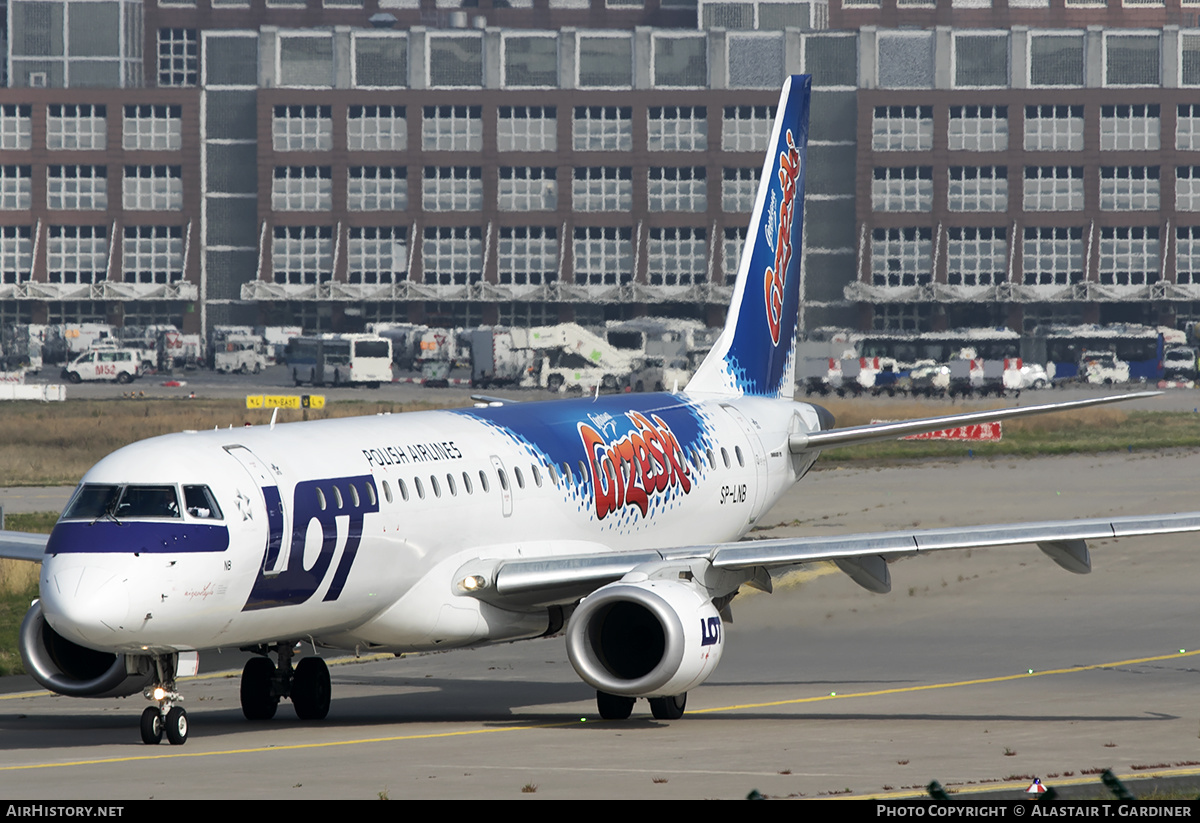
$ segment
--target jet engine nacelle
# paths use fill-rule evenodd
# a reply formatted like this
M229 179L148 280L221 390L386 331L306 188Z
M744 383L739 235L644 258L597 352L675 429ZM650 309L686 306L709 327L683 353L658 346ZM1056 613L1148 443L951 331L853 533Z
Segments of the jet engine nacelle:
M706 680L714 671L722 655L724 638L719 614L701 588L672 580L619 582L604 586L583 600L573 613L566 634L568 656L580 678L602 692L630 697L662 697L682 694Z
M25 616L20 631L19 648L26 669L36 682L52 692L74 697L120 697L139 693L152 681L154 670L149 657L101 652L81 646L59 635L44 619L40 602L35 602Z

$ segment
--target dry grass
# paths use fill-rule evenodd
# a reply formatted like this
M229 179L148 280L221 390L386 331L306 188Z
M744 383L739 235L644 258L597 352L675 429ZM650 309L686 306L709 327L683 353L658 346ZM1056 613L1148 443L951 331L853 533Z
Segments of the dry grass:
M154 436L190 429L199 430L270 422L270 410L246 410L242 399L212 400L169 399L165 400L114 400L72 401L48 404L23 402L0 404L0 486L74 484L95 462L124 445ZM288 422L437 408L434 404L339 402L320 410L280 410L278 422Z

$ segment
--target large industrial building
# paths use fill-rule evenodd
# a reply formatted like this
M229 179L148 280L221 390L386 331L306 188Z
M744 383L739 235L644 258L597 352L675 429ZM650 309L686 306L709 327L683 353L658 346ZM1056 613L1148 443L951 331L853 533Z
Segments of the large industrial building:
M351 329L379 319L443 324L593 322L652 312L720 321L730 293L781 81L801 71L814 75L803 262L803 325L912 330L1056 322L1184 322L1200 312L1200 0L830 0L826 2L618 0L7 0L5 86L0 92L0 322L173 323L193 332L221 323L299 324L310 330Z

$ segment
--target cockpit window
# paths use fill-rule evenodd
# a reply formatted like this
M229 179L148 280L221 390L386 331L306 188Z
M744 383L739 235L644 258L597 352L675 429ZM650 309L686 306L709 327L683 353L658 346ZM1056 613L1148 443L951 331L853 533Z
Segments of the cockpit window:
M176 489L171 486L127 486L116 508L115 514L118 520L130 518L181 518Z
M106 516L119 521L128 518L181 518L177 492L174 486L124 486L101 484L84 484L63 513L63 519L79 519L96 520Z
M78 491L62 515L63 519L83 519L94 520L114 511L122 487L114 485L85 484Z
M186 485L183 487L186 509L190 517L221 520L224 516L211 491L207 486L199 485Z

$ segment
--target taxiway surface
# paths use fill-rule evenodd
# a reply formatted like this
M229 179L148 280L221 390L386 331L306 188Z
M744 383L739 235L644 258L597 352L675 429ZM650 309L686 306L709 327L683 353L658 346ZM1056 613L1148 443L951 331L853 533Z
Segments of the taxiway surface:
M1005 548L909 559L893 565L891 595L869 595L840 573L821 568L792 575L774 592L735 599L725 657L712 680L690 693L687 716L672 723L651 720L643 702L628 722L600 722L590 690L573 675L560 637L494 648L333 665L334 704L325 723L300 723L285 702L272 722L246 723L240 715L237 676L208 676L183 684L192 735L184 747L145 747L137 734L143 699L79 700L39 693L0 695L0 795L33 798L428 798L740 798L753 788L771 796L885 796L935 779L964 793L1037 775L1050 784L1079 780L1090 770L1195 772L1200 758L1200 606L1196 596L1200 567L1195 535L1093 544L1094 573L1081 577L1062 571L1035 548ZM1196 510L1197 453L1189 451L1029 459L964 460L881 468L835 468L814 472L765 517L758 537Z

